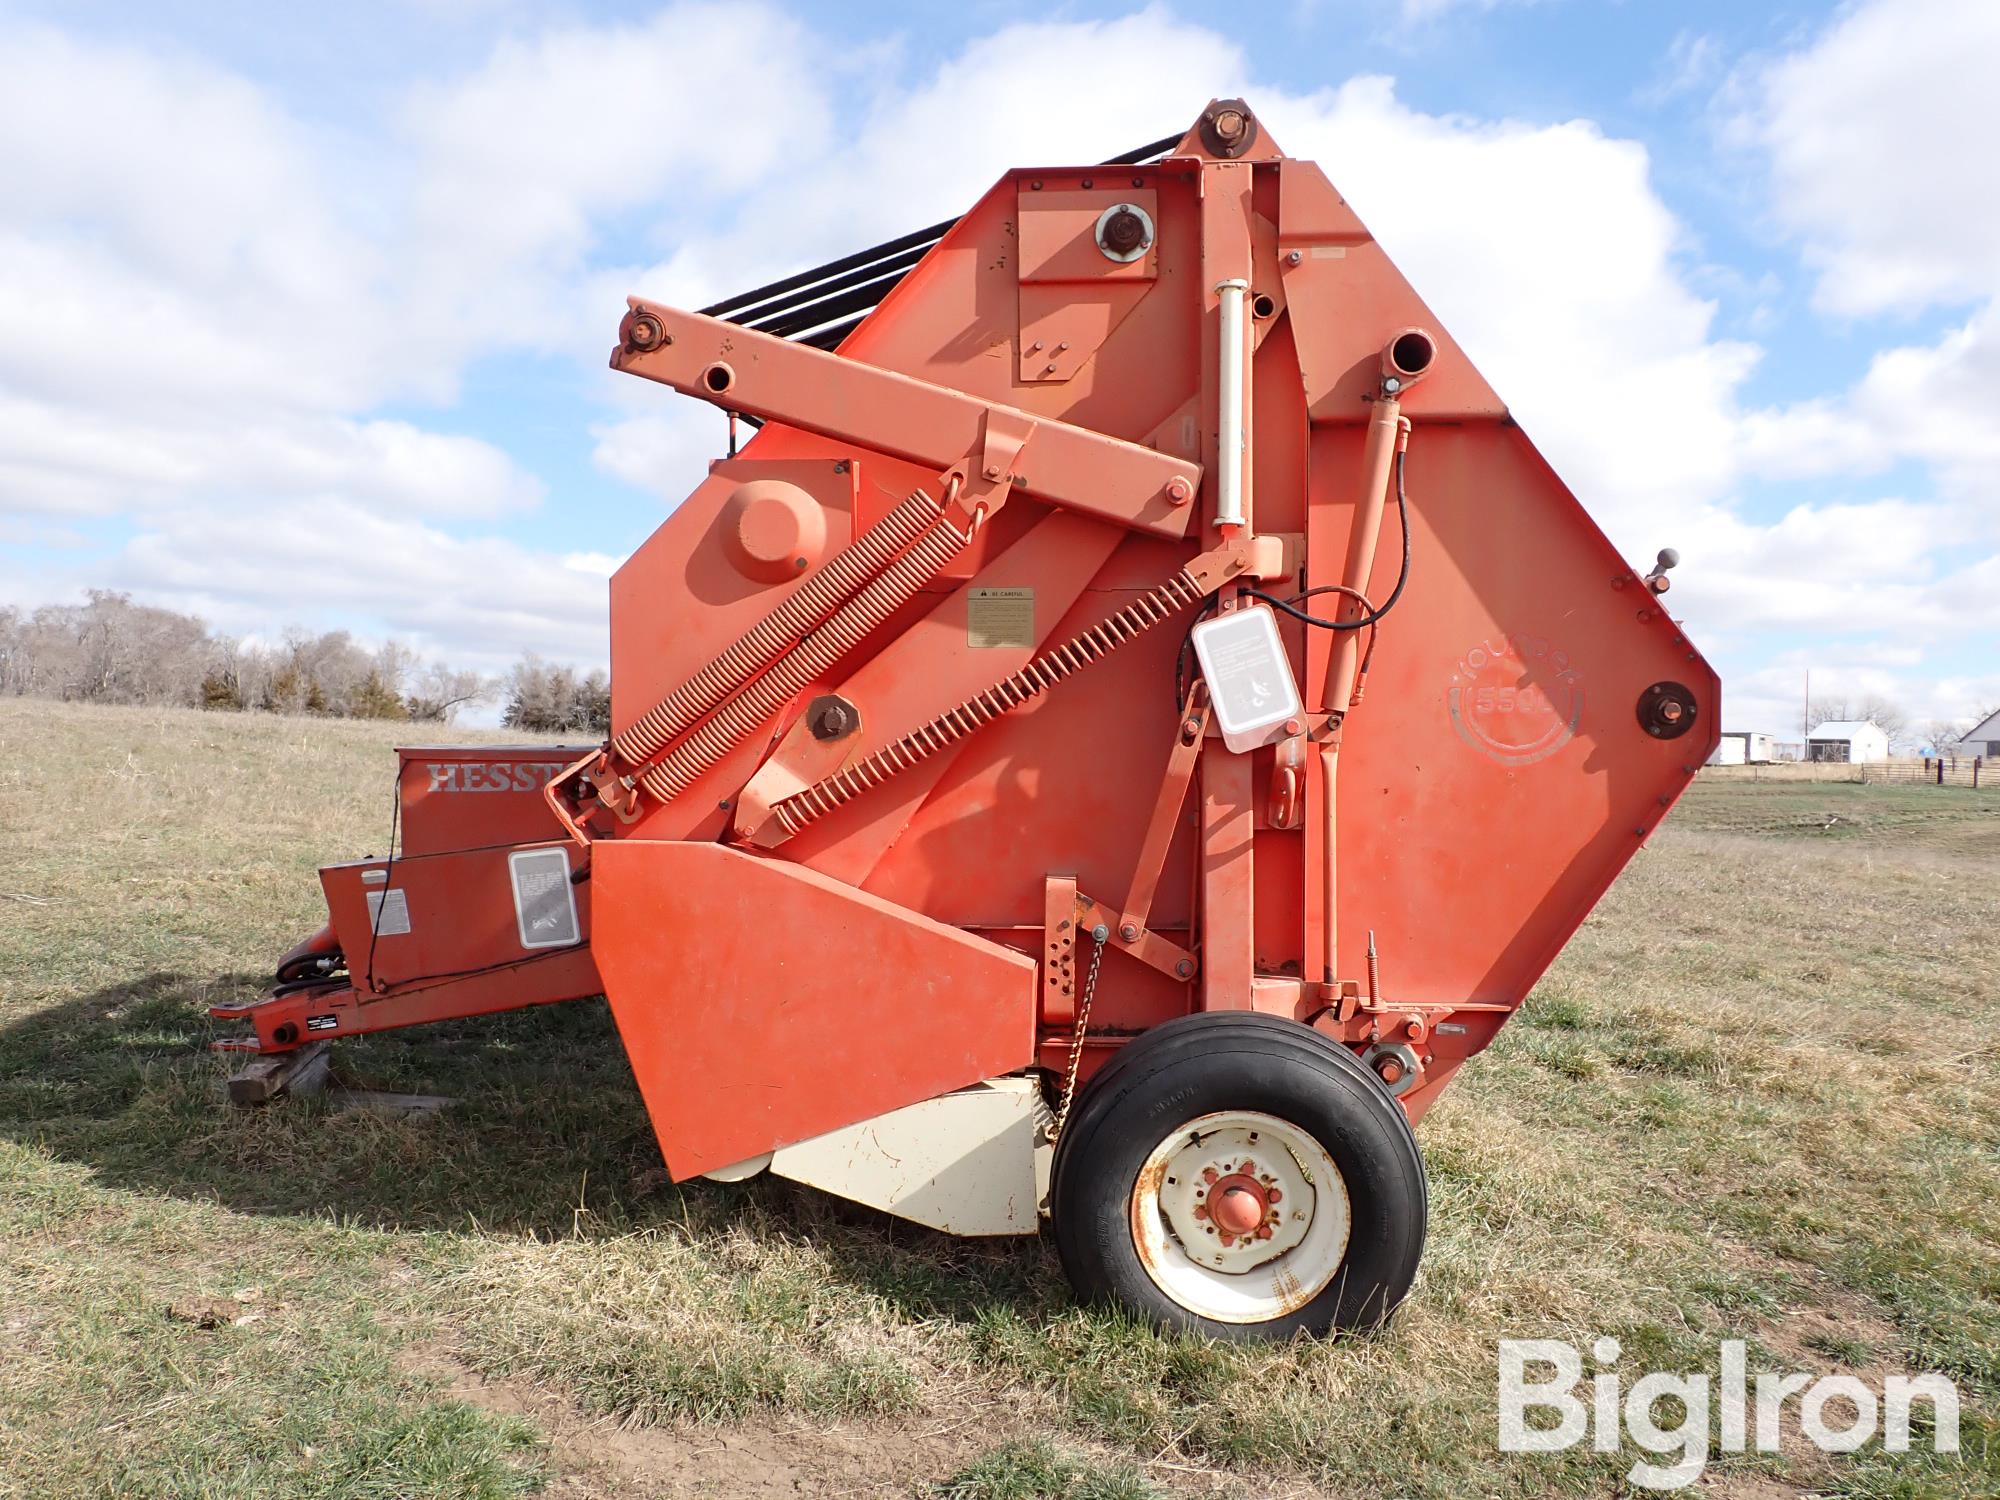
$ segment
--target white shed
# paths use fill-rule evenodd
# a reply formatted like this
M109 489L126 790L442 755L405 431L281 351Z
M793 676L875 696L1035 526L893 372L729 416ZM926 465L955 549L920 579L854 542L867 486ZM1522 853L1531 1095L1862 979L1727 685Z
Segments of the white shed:
M1757 731L1724 731L1706 764L1712 766L1768 764L1777 760L1776 738L1769 733Z
M1835 721L1823 722L1808 735L1807 760L1855 763L1880 762L1888 759L1889 743L1886 731L1870 721Z

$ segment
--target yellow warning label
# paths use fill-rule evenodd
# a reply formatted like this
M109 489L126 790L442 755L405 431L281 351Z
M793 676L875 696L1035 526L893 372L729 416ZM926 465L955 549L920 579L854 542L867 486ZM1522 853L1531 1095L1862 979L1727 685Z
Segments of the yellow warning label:
M968 589L967 639L970 648L1025 648L1034 645L1034 588L986 588Z

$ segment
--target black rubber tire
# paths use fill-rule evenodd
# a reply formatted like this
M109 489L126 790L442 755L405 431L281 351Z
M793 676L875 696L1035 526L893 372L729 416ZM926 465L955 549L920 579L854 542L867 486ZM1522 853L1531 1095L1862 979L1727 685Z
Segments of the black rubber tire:
M1052 1171L1051 1212L1057 1248L1067 1277L1080 1300L1116 1303L1158 1325L1240 1342L1372 1327L1384 1322L1408 1292L1421 1258L1427 1223L1427 1186L1422 1158L1407 1117L1383 1084L1348 1049L1302 1023L1252 1012L1204 1012L1160 1025L1129 1043L1081 1090L1057 1145ZM1163 1292L1140 1263L1129 1220L1131 1198L1142 1163L1177 1124L1222 1110L1253 1110L1277 1116L1316 1138L1343 1174L1351 1206L1351 1236L1343 1263L1328 1286L1304 1306L1264 1323L1220 1323L1193 1313Z

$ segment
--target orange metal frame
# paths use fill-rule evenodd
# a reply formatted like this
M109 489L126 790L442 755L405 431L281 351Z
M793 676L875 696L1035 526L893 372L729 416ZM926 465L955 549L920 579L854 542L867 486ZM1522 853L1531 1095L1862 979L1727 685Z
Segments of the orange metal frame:
M327 886L341 952L365 939L363 899L341 868L381 869L411 908L394 965L247 1010L262 1046L316 1005L361 1029L594 992L602 983L659 1131L669 1169L683 1178L999 1073L1068 1059L1090 933L1105 931L1099 986L1082 1055L1094 1068L1117 1044L1190 1009L1262 1009L1318 1027L1374 1059L1413 1117L1488 1042L1705 759L1718 725L1716 679L1642 579L1615 552L1322 174L1254 125L1227 143L1193 130L1164 160L1145 166L1018 170L998 182L833 353L633 298L611 363L764 424L738 456L716 465L611 582L614 734L532 793L540 811L430 839L419 859L335 868ZM1247 752L1230 750L1215 726L1208 686L1181 673L1188 629L1200 614L1266 607L1259 595L1352 623L1380 607L1411 554L1408 584L1373 629L1310 629L1278 618L1304 714ZM509 948L515 904L494 860L521 845L560 843L584 900L584 941L543 956ZM1137 255L1101 238L1108 219L1132 215L1147 231ZM449 953L416 940L426 926L461 933Z

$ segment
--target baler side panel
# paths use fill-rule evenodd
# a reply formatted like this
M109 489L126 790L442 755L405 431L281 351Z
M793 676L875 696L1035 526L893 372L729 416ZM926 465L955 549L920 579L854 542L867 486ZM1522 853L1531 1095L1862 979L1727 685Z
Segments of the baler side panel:
M714 844L627 839L597 843L594 854L600 913L593 943L612 1009L671 1173L683 1179L1028 1065L1034 1059L1036 966L1030 957L855 890L808 869Z
M1411 449L1413 580L1383 636L1342 762L1341 950L1361 952L1373 928L1396 996L1415 1002L1519 1002L1672 803L1713 746L1721 712L1717 677L1512 424L1431 425ZM1654 739L1637 727L1640 696L1660 680L1692 687L1702 718L1680 739ZM1334 479L1350 471L1357 435L1335 430L1319 437ZM1375 578L1393 579L1401 537L1386 524ZM1325 497L1338 536L1341 501Z

